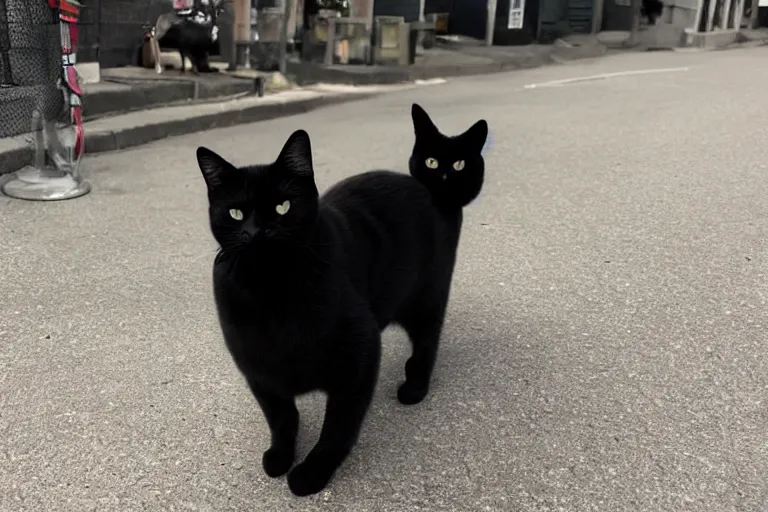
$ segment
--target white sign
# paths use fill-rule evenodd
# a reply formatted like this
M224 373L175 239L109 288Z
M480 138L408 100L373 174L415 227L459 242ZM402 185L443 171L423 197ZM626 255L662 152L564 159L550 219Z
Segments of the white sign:
M525 0L510 0L510 6L509 13L507 29L522 29L523 27L525 4Z

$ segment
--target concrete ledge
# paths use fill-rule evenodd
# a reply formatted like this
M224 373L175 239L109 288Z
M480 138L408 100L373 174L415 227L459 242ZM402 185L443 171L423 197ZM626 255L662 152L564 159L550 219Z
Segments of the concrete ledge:
M133 85L129 87L109 90L103 90L93 93L87 94L84 101L84 114L86 119L102 116L108 114L122 113L171 104L220 98L253 92L254 87L252 80L239 79L223 83L212 83L181 80L170 80L144 85Z
M218 128L263 121L305 113L323 107L370 98L382 94L383 89L365 92L335 93L306 91L306 97L284 101L251 98L203 106L168 107L151 111L127 114L85 124L85 151L87 155L129 148L170 137ZM0 175L16 171L33 162L33 149L23 136L0 140ZM201 113L194 113L189 109L202 109ZM144 116L148 112L153 112L153 116ZM135 122L142 118L145 122Z
M83 84L92 84L101 82L100 64L97 62L78 62L75 66L78 73Z
M179 81L175 82L161 83L143 86L135 86L123 89L107 90L90 93L86 92L83 104L84 115L86 119L110 113L129 111L193 98L195 91L195 83Z
M683 46L685 42L685 33L684 28L671 24L666 24L660 23L650 27L645 30L640 32L640 45L650 50L659 49L673 49Z
M290 61L287 69L289 77L299 85L307 85L319 83L329 83L363 85L403 83L436 78L482 75L538 67L549 64L573 60L599 57L606 54L608 48L593 38L583 38L583 42L553 45L536 52L513 52L505 53L499 46L490 51L479 45L462 45L458 43L448 43L444 45L462 49L452 50L456 55L456 65L449 59L445 59L446 64L438 65L417 63L410 66L349 66L339 65L327 67L317 63ZM468 57L476 62L466 62ZM477 62L479 58L484 62Z
M685 42L687 47L706 48L711 49L727 47L735 43L739 40L739 30L732 30L703 33L695 32L689 29L685 29Z
M597 41L609 48L619 49L620 48L625 48L630 35L630 31L601 31L596 35Z
M112 114L122 113L176 103L185 103L247 94L254 91L253 76L232 75L223 73L210 76L187 77L181 76L155 75L142 69L129 69L119 73L113 70L104 73L101 83L85 87L84 114L86 119ZM264 76L270 84L276 81L276 77L268 75Z
M326 67L312 63L293 63L288 65L288 74L298 85L309 85L319 83L330 83L354 85L396 84L436 78L480 75L540 66L542 62L537 60L513 62L496 62L479 64L453 65L422 67L413 67L355 66L356 69L345 69L341 66Z
M34 150L30 143L28 143L25 136L20 136L0 139L0 175L8 172L12 172L32 163L34 159Z

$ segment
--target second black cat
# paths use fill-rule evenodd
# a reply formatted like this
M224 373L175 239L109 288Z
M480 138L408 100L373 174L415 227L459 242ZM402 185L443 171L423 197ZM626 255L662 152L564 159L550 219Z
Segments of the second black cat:
M208 188L211 230L220 247L213 269L214 294L222 331L230 353L262 409L271 432L271 447L263 454L263 470L273 478L288 473L288 485L293 493L301 496L321 492L354 446L377 383L380 353L380 331L393 322L405 327L414 349L406 364L406 379L398 389L398 399L405 404L419 403L428 392L450 289L460 229L460 216L445 216L433 205L433 196L421 183L406 175L383 171L370 172L343 180L320 198L315 184L309 136L298 130L289 139L273 164L237 168L206 148L198 148L197 158ZM318 389L328 394L325 419L318 442L303 461L292 469L299 418L294 397Z

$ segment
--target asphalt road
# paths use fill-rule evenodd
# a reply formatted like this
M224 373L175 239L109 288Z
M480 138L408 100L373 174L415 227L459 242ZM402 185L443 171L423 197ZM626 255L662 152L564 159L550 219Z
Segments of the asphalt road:
M768 149L768 48L710 53L648 53L426 86L299 116L179 138L86 160L96 192L77 200L53 204L0 201L0 511L392 511L750 511L768 511ZM445 132L459 132L481 117L489 121L494 141L487 157L487 181L481 197L468 208L451 302L432 393L423 404L406 409L394 398L409 346L401 330L386 332L380 383L359 444L325 493L303 500L291 496L283 479L269 480L259 466L269 435L259 410L225 350L216 324L210 288L210 270L215 248L207 226L205 187L195 163L194 148L204 143L240 164L271 161L293 129L307 128L313 140L320 189L348 175L377 166L404 170L412 142L409 106L419 101ZM301 456L312 446L321 426L323 397L302 398ZM609 72L684 67L688 69L530 88L524 85Z

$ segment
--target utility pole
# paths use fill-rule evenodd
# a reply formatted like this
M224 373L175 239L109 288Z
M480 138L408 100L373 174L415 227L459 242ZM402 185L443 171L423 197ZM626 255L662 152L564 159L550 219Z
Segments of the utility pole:
M292 0L283 0L284 4L284 10L279 39L279 71L282 75L286 75L287 65L287 41L288 27L292 12L292 7L293 3Z
M630 33L629 37L626 42L626 46L631 47L637 46L639 42L640 21L641 13L642 0L631 0L632 12L632 24Z
M487 0L487 17L486 21L485 44L487 46L493 46L493 40L496 17L497 0Z
M251 4L250 0L234 0L234 22L235 56L236 66L250 69L250 58L251 30Z

